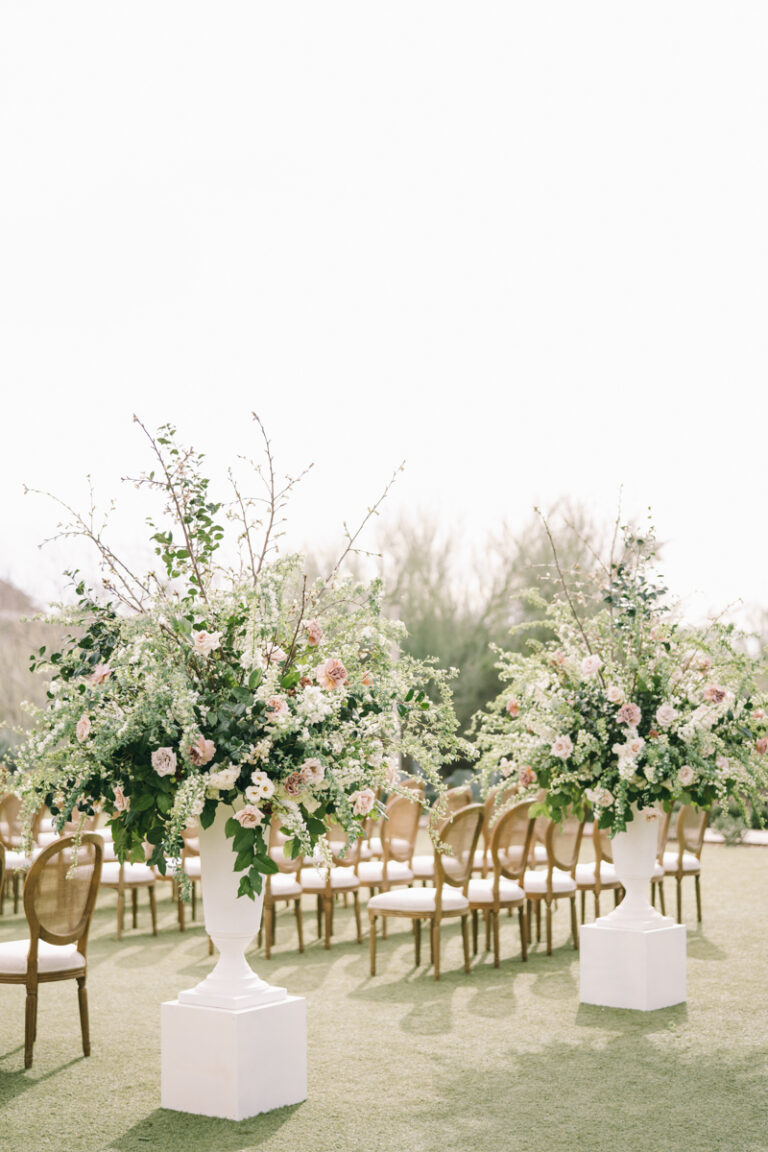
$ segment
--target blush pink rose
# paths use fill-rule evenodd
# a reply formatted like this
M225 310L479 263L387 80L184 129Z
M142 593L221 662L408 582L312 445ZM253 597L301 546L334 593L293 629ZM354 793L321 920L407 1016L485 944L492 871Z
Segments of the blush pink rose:
M638 705L628 702L622 705L618 713L618 718L619 722L629 727L635 727L639 724L642 714Z
M210 633L204 630L192 632L192 636L193 646L196 654L205 657L220 647L221 641L221 632Z
M363 674L362 679L362 684L367 687L372 686L374 681L372 675L370 671L366 670Z
M753 710L752 715L753 719L758 720L763 720L766 715L765 711L762 707L758 707Z
M169 747L163 747L155 750L152 754L151 759L152 766L158 775L162 777L171 775L175 773L177 766L177 757L173 750Z
M91 731L91 723L89 717L85 714L83 714L76 724L76 736L78 741L82 743L87 739Z
M95 686L99 686L105 683L113 673L113 669L107 664L100 663L95 666L93 671L87 679L90 684Z
M248 828L258 827L264 822L264 813L254 805L250 804L245 806L239 811L235 813L235 818L241 826Z
M317 668L315 673L318 684L323 688L329 690L335 690L343 686L347 681L347 672L342 662L336 658L331 658L322 665Z
M604 663L598 655L592 654L582 659L580 667L582 677L589 679L595 677Z
M695 775L694 770L690 765L683 765L680 769L678 773L677 779L681 786L686 787L692 783Z
M350 797L353 804L353 814L359 816L364 816L369 814L375 803L375 793L371 788L367 788L354 792Z
M518 779L521 787L526 788L536 783L538 778L536 773L529 765L524 765L520 770Z
M325 774L325 768L319 759L315 758L308 758L301 766L299 770L308 784L313 785L319 784L323 781Z
M656 712L656 717L657 721L662 728L666 728L670 726L676 718L678 714L676 709L670 703L665 703L660 705Z
M520 711L520 707L516 698L512 697L506 702L505 708L507 713L513 718L517 717Z
M189 758L194 765L199 767L207 764L214 759L216 751L216 747L213 741L208 740L201 736L195 744L189 748Z
M720 703L726 698L727 692L725 688L719 685L713 683L706 686L703 693L705 700L715 703Z
M286 701L279 697L273 697L267 700L266 707L269 714L269 719L273 720L282 716L288 715L289 711L289 707Z
M759 754L764 755L768 752L768 738L762 737L756 741L755 746L756 750Z
M551 754L556 757L565 760L569 758L573 751L573 744L571 738L567 735L560 735L554 742L551 747Z
M314 619L309 621L305 624L305 628L307 635L307 641L308 645L313 647L321 644L324 638L324 633L318 621Z
M296 799L306 788L307 781L303 770L297 770L290 774L282 783L286 793L291 797Z
M624 699L624 691L622 687L618 685L609 685L606 690L606 697L610 703L617 704L623 703Z

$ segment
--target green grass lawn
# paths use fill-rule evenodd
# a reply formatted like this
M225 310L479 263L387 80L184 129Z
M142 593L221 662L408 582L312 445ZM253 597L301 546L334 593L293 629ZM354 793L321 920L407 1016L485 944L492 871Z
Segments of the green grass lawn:
M768 1005L767 998L768 850L706 845L703 880L704 924L688 936L688 1004L647 1014L578 1004L578 957L569 944L567 903L555 915L554 955L534 945L528 964L520 963L516 919L502 921L502 966L494 971L491 957L480 952L469 975L463 973L458 921L443 929L443 975L437 984L427 966L414 970L411 928L394 924L386 941L379 941L377 978L369 977L367 942L356 945L351 908L338 910L335 942L329 953L315 940L312 906L306 903L307 952L297 954L292 913L279 913L277 946L269 963L255 948L249 958L260 975L308 999L309 1096L305 1103L238 1123L165 1111L160 1108L160 1004L201 979L212 964L199 922L180 935L166 884L161 886L159 936L151 937L144 893L138 927L116 943L114 894L101 895L88 952L92 1056L81 1056L75 982L42 986L34 1066L23 1070L24 990L0 985L0 1148L5 1152L245 1152L354 1152L561 1152L584 1149L590 1152L766 1152L768 1148ZM0 940L22 936L25 921L6 906ZM691 921L695 914L692 883L686 890L683 912Z

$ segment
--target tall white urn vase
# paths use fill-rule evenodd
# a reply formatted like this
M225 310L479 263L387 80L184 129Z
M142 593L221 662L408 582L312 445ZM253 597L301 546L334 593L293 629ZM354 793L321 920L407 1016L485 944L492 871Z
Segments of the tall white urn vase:
M661 813L655 808L639 810L633 805L633 817L625 832L617 834L612 841L614 867L626 893L622 901L610 914L582 927L580 945L580 1000L585 1003L611 1007L650 1011L678 1004L686 1000L686 929L669 917L663 916L651 906L648 897L656 861Z
M179 1003L235 1010L276 1003L287 998L286 989L272 986L260 979L247 962L245 952L258 932L262 916L263 892L253 900L237 895L241 874L234 871L235 856L231 840L225 835L225 824L234 814L232 809L220 804L210 828L199 831L202 895L205 927L219 953L218 961L212 972L194 988L179 992Z

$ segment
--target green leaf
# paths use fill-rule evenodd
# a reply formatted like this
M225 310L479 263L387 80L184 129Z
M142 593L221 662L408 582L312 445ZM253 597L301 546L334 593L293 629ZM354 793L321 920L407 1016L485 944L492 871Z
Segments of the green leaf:
M242 849L237 855L234 866L234 871L242 871L247 868L253 863L254 855L252 848Z
M150 810L155 805L155 798L149 793L145 793L132 802L132 811L137 812L142 812Z
M173 805L173 797L165 792L160 792L157 797L157 806L161 814L165 815L170 811Z
M239 828L241 827L239 823L234 817L230 817L226 822L225 827L225 833L228 838L233 838L236 834Z
M273 874L279 871L277 863L268 855L260 854L256 854L252 857L255 862L255 865L261 873Z
M244 875L241 879L238 889L238 897L248 896L252 901L254 898L254 892L248 875Z
M235 834L233 840L233 846L236 852L244 851L247 848L252 851L256 836L255 829L238 826L238 830Z
M201 828L206 829L210 828L215 818L215 806L211 804L205 807L199 817Z

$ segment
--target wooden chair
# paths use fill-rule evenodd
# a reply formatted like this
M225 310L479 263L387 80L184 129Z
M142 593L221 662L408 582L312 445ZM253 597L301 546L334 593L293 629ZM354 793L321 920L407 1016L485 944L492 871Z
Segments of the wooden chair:
M333 913L334 901L337 894L353 894L358 943L362 943L362 929L360 913L359 892L360 883L356 871L360 858L360 839L350 842L340 825L329 824L326 836L331 851L332 865L329 869L323 866L302 867L299 879L302 891L317 896L317 924L318 938L324 935L325 948L329 950L333 931Z
M302 888L300 880L304 857L289 858L283 848L286 837L280 832L280 820L273 819L271 823L268 850L270 856L278 866L279 872L272 874L267 874L264 881L263 930L260 934L264 938L265 957L269 960L276 936L275 903L293 901L297 927L299 952L304 953L303 924L301 904Z
M657 861L651 883L651 903L655 906L656 890L658 887L659 901L662 915L666 915L665 902L665 895L663 882L664 878L664 859L671 821L671 812L665 814L660 822L657 849Z
M465 785L446 790L442 798L441 805L446 819L462 808L472 804L472 791L470 785ZM411 865L415 879L421 881L423 885L435 882L434 853L413 855Z
M600 831L595 820L592 830L592 837L595 860L576 864L574 876L578 890L581 895L581 923L585 922L586 900L587 892L592 892L594 897L594 913L596 920L600 915L600 897L602 892L609 891L614 893L614 904L617 904L622 891L622 886L614 868L611 843L607 834Z
M365 835L361 843L360 860L380 859L383 853L380 831L380 820L366 820L365 829ZM420 800L424 800L425 788L424 780L418 777L408 777L398 783L398 788L407 789L417 794ZM387 799L393 799L398 794L393 792Z
M395 889L377 894L368 901L371 975L375 975L376 959L376 921L378 917L398 916L410 918L413 923L416 966L420 964L421 920L428 920L430 924L431 951L435 981L440 977L440 925L444 918L461 916L465 971L469 972L470 964L468 922L470 907L467 891L482 823L483 805L473 804L462 808L441 825L439 835L448 852L435 851L434 866L436 882L435 887Z
M117 940L121 940L124 927L125 895L130 891L131 901L132 927L137 928L138 910L138 888L146 888L148 892L153 935L157 936L157 919L155 886L157 878L155 871L147 863L121 863L116 860L106 862L102 865L100 887L117 891Z
M480 872L482 877L486 877L493 869L491 858L491 840L494 827L500 817L518 790L518 785L514 781L497 784L489 789L484 803L483 822L481 835L482 845L476 851L473 871Z
M536 904L537 940L541 937L541 903L546 905L546 951L549 956L552 951L552 911L555 900L561 897L568 897L571 908L571 925L573 948L578 949L578 927L576 911L576 896L577 888L575 873L585 822L579 821L571 815L560 824L548 819L545 831L545 846L547 854L547 868L526 870L523 885L528 902L529 940L531 933L531 918L532 904Z
M494 966L499 968L499 918L502 909L518 909L522 959L527 960L528 929L525 908L526 896L521 884L529 856L535 821L530 815L531 801L521 801L502 813L494 825L490 845L492 877L471 878L467 892L473 919L473 952L477 954L478 911L485 913L486 929L486 947L488 947L491 924L493 930Z
M690 805L684 805L679 811L676 822L677 850L663 852L662 864L665 875L675 876L676 882L676 906L678 923L682 923L682 881L685 876L694 876L697 913L697 923L702 922L700 880L701 868L701 856L704 840L704 835L709 819L709 812L699 810Z
M418 831L418 823L422 808L416 797L412 800L407 797L394 795L388 799L381 825L381 859L362 860L356 870L361 886L369 888L372 892L376 890L388 891L392 886L412 883L414 875L410 867Z
M5 869L3 882L0 886L0 914L3 914L6 888L11 886L13 898L13 911L17 914L19 905L20 878L24 877L32 862L33 857L25 854L22 850L21 800L13 794L7 794L0 799L0 842L5 850ZM33 840L37 838L42 812L42 808L36 815L31 828Z
M0 982L26 985L25 1068L31 1067L36 1034L38 986L42 983L75 978L77 984L83 1051L85 1056L90 1055L90 1047L86 981L86 953L89 928L98 888L103 849L102 840L94 834L84 833L77 846L75 837L60 838L43 850L32 864L24 887L23 904L29 927L29 938L0 944Z

